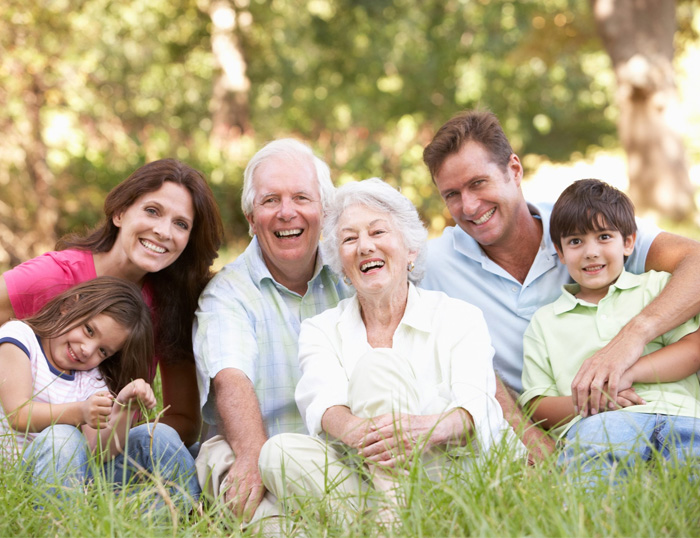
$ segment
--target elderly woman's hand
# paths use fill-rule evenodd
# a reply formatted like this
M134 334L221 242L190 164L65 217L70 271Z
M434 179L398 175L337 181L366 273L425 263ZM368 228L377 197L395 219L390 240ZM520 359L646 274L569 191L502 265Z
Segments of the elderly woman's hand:
M462 409L457 409L447 414L427 415L396 415L392 413L378 416L368 421L368 427L357 448L360 455L377 464L388 467L394 467L398 463L410 460L414 451L417 450L421 452L437 445L443 445L453 442L464 444L471 419L468 413Z

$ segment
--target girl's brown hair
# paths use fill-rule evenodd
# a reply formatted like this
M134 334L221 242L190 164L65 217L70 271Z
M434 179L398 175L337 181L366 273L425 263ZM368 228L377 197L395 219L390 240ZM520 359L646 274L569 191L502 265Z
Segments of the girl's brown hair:
M86 236L71 235L60 239L56 246L58 250L73 248L100 253L109 251L114 245L120 229L113 224L113 217L126 211L141 195L158 190L167 181L183 186L191 195L195 213L193 225L187 246L178 258L169 266L156 273L147 273L145 280L153 291L153 306L157 322L155 338L159 357L165 360L193 360L192 343L192 326L199 296L212 275L210 268L223 239L223 226L214 196L203 175L198 171L175 159L163 159L143 165L110 191L104 202L105 221Z
M47 303L37 314L23 320L42 338L55 338L90 320L99 314L105 314L127 330L128 336L121 350L104 360L98 367L105 382L111 391L117 393L133 379L146 378L151 360L154 353L153 331L149 309L144 301L139 288L131 282L116 277L102 276L77 285L57 296Z

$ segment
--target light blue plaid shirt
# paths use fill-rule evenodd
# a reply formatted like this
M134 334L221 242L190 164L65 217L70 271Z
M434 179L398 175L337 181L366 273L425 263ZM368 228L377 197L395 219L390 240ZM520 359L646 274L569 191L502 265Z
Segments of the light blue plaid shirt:
M339 301L351 295L350 289L318 257L314 274L303 297L275 281L264 262L257 238L255 236L242 255L222 269L209 283L200 297L193 330L194 351L196 360L198 385L203 417L208 424L217 424L215 398L211 381L224 368L238 368L246 374L254 386L269 436L284 432L306 432L294 398L295 388L300 376L298 361L298 338L301 322L337 305Z

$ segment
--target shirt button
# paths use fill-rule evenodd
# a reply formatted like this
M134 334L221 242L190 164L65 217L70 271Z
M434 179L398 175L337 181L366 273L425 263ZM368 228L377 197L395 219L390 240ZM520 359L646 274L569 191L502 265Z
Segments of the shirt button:
M325 287L323 286L325 285L321 284L318 286L322 289Z
M511 291L515 293L516 292L518 291L518 288L515 286L514 285L511 289Z

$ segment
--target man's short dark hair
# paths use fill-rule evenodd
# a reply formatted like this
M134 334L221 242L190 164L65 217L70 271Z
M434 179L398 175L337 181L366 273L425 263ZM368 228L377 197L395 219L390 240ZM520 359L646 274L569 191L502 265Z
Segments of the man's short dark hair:
M605 228L619 231L624 239L634 234L637 229L634 213L634 206L628 196L614 187L598 179L585 179L576 181L564 190L553 207L550 220L550 237L559 250L562 250L561 239L570 235L587 233L593 231L601 231Z
M505 171L513 151L511 146L496 116L489 111L481 110L474 110L461 112L453 117L442 126L435 135L433 139L425 148L423 154L423 159L430 171L432 177L434 178L448 157L453 154L457 153L466 142L471 141L480 143L489 153L495 163Z

